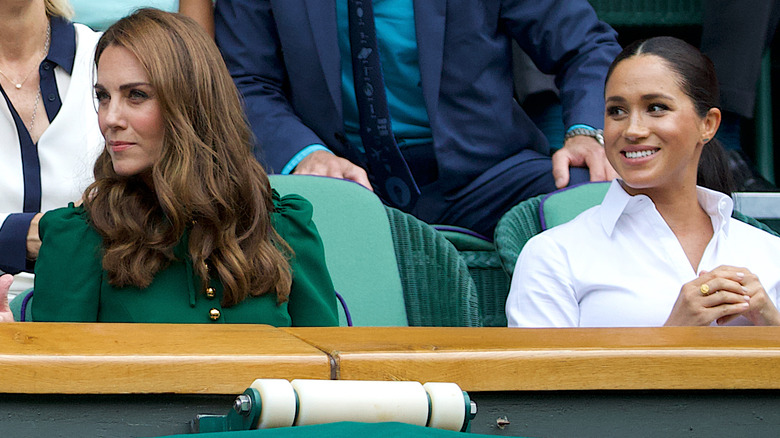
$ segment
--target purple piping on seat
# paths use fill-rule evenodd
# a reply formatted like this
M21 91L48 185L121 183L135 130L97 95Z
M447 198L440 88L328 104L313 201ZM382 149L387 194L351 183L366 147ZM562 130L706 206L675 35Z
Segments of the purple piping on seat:
M24 297L23 300L20 310L20 322L26 322L26 312L29 301L32 299L34 291L32 291Z
M353 325L351 315L348 309L345 299L337 292L335 292L336 296L344 310L346 318L347 324L350 327L354 326Z
M573 189L580 186L588 184L600 183L602 182L597 182L588 181L565 187L549 193L544 196L541 201L538 210L542 232L543 231L548 229L543 212L543 208L546 200L550 197L555 194Z
M438 231L451 232L456 232L472 236L478 238L487 242L493 242L490 239L476 232L466 229L456 227L452 227L445 225L436 225L432 227Z

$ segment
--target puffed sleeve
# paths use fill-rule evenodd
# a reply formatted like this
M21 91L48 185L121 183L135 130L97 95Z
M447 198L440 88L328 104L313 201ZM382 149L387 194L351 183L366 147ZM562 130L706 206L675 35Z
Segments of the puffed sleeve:
M288 195L280 199L278 194L274 191L274 203L276 210L272 216L274 228L292 249L294 253L290 261L292 272L292 286L288 306L293 326L338 326L338 315L335 291L326 265L323 245L319 234L312 220L313 207L307 200L298 195Z
M82 207L74 207L72 203L67 207L46 212L39 224L39 231L42 242L35 268L34 298L32 302L32 315L34 321L96 322L98 315L100 289L102 278L102 240L97 232L89 224L86 213Z

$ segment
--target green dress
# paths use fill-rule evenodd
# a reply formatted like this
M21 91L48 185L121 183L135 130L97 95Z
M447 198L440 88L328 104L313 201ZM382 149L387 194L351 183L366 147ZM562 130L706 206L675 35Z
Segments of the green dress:
M213 295L204 290L186 252L186 235L175 249L178 259L158 273L149 287L142 289L135 287L116 287L109 284L107 274L102 268L102 240L96 230L89 225L88 216L83 207L70 206L45 213L38 226L42 243L35 269L35 281L32 315L35 321L173 323L254 323L278 326L335 326L339 324L335 292L326 266L322 241L312 221L312 205L299 195L289 195L282 198L274 191L272 221L274 228L295 252L290 262L292 273L292 287L288 302L277 305L275 293L267 293L257 297L250 296L238 304L230 307L221 307L222 286L218 279L210 279Z

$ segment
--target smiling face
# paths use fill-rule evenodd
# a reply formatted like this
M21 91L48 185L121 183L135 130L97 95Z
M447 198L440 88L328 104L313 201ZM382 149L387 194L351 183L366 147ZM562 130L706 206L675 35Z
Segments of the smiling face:
M154 89L141 63L135 55L124 47L113 45L105 49L99 59L95 89L98 103L98 119L100 128L106 142L106 147L111 158L115 172L123 177L148 173L161 154L165 131L161 109Z
M607 158L624 181L624 187L629 194L648 193L657 190L678 190L695 186L699 158L705 139L711 139L714 135L720 120L719 110L712 108L703 118L697 114L692 99L679 87L679 76L669 67L664 59L654 55L637 55L622 60L614 69L606 84L605 93L606 102L604 136Z

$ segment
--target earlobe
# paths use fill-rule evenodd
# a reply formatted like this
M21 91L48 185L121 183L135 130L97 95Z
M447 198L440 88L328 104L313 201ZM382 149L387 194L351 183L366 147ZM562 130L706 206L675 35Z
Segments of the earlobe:
M705 143L714 137L719 127L721 120L721 111L717 108L711 108L707 113L704 118L702 122L702 132L703 142Z

